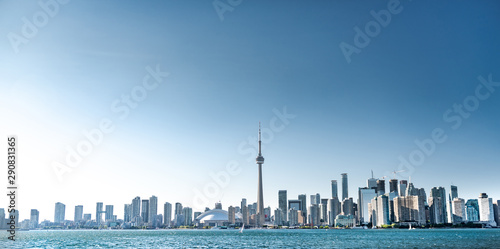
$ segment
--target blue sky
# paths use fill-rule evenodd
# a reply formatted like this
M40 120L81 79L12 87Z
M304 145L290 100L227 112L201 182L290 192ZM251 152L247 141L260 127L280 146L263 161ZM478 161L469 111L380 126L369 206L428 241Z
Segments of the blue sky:
M21 219L28 218L29 208L39 209L41 218L53 220L54 202L67 204L66 218L72 219L75 205L84 205L84 213L94 213L95 201L115 205L115 214L123 218L123 205L136 196L144 198L157 195L160 203L168 202L194 206L195 191L215 183L210 174L224 174L228 163L237 161L239 171L207 201L210 207L220 199L224 206L239 205L241 198L256 202L257 168L253 155L241 151L253 151L259 120L268 130L277 110L295 115L282 131L276 131L264 142L264 178L265 206L277 207L277 190L287 189L290 200L300 194L328 196L330 179L340 180L340 173L349 173L350 196L357 197L356 188L365 185L372 169L376 177L391 176L390 172L398 169L400 156L407 157L418 148L413 141L428 139L434 129L441 128L448 138L410 174L416 187L424 187L428 194L431 187L457 185L462 198L476 198L482 191L499 200L500 193L493 183L498 182L500 138L499 86L455 129L442 117L455 103L462 104L481 84L477 77L499 81L500 7L497 1L464 2L400 1L399 10L359 54L352 54L349 64L339 46L343 42L354 45L355 27L365 30L365 25L376 19L369 13L388 9L388 1L243 1L220 19L211 1L169 1L71 2L59 5L58 11L24 44L13 46L8 34L22 35L24 18L31 21L44 9L37 3L0 2L0 83L1 137L16 134L20 141L20 191ZM52 167L54 161L64 163L68 147L73 148L85 138L82 131L95 129L103 118L111 120L115 129L103 139L81 163L59 181ZM113 102L130 93L156 65L171 74L123 119L111 109ZM4 195L0 202L8 203Z

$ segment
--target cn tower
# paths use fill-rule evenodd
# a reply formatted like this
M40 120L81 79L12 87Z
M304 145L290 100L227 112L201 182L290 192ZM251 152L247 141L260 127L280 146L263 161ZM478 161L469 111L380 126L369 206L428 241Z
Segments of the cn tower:
M259 148L258 155L256 158L256 162L258 165L258 187L257 208L257 226L260 227L264 225L265 217L264 209L263 196L262 175L262 165L264 162L264 158L261 153L261 134L260 121L259 124L259 128L258 139Z

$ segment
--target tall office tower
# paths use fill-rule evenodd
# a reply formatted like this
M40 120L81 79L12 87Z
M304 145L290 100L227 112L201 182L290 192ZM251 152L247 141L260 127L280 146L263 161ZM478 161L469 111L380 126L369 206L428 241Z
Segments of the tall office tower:
M375 198L373 198L371 203L373 208L374 206L375 208L376 221L376 225L380 227L380 226L387 225L391 224L391 221L389 217L389 197L386 195L380 195Z
M182 209L182 211L184 218L184 225L189 226L193 225L192 224L193 219L192 216L192 208L188 207L186 207Z
M310 200L311 198L311 204L319 205L321 201L321 198L319 193L318 193L314 195L311 195Z
M342 201L342 214L345 215L354 215L353 208L353 198L347 198Z
M55 205L55 209L54 222L57 223L62 223L65 219L65 205L63 203L57 202Z
M282 217L281 218L284 223L285 221L286 223L288 214L287 213L288 209L287 204L287 191L285 190L279 190L278 197L279 195L278 205L279 203L279 208L281 209L281 213Z
M398 194L398 180L397 179L393 179L389 180L389 182L390 192L388 193L390 193L395 192L397 196Z
M249 212L247 204L247 201L244 197L241 202L241 206L242 222L243 224L248 225L249 223Z
M314 226L320 225L319 224L319 206L315 204L313 204L309 206L308 211L308 223Z
M175 214L182 215L182 211L183 207L182 204L177 202L175 205Z
M132 201L132 214L131 219L133 219L137 217L140 217L141 214L140 209L141 200L139 196L136 196Z
M262 165L264 162L264 157L262 156L261 149L261 135L260 122L259 125L259 130L258 137L259 139L258 144L259 152L258 150L258 155L256 158L256 162L258 165L258 186L257 207L257 220L256 224L259 228L260 227L264 225L265 218L264 209L262 178Z
M142 200L141 214L142 220L144 223L148 223L149 221L149 200Z
M319 214L319 218L321 226L322 225L326 223L328 219L327 214L327 205L325 205L322 203L321 202L318 206Z
M371 221L369 221L369 216L368 205L371 201L371 200L377 196L376 191L375 189L364 187L366 188L359 188L358 193L358 219L361 225L362 224L367 224Z
M300 210L302 211L302 215L305 220L307 219L307 206L306 199L307 199L305 194L302 194L298 195L298 198L301 202L301 206ZM307 222L306 220L305 222Z
M331 180L331 189L332 193L331 197L334 198L338 198L338 190L337 181L335 180Z
M132 211L132 204L124 204L124 222L129 222L131 221Z
M233 206L229 206L228 211L228 223L231 224L235 224L235 208Z
M295 226L299 224L298 217L298 210L294 209L289 209L289 217L288 215L289 226Z
M445 203L445 201L440 197L433 197L431 191L431 195L429 198L429 203L430 223L433 224L443 224L445 221L443 211L443 207Z
M465 205L467 221L470 222L475 222L479 221L479 207L478 200L476 199L468 199Z
M114 214L113 213L113 205L106 205L105 208L105 220L106 222L110 221L114 221L113 218Z
M83 206L81 205L77 205L76 207L75 205L74 221L75 222L79 222L83 220Z
M39 221L39 211L36 209L31 209L30 218L30 229L34 229L38 227Z
M458 191L457 186L451 185L451 200L455 200L453 199L458 198Z
M97 202L96 205L96 221L98 225L100 225L102 220L103 207L103 203L101 202Z
M425 225L426 223L425 207L424 200L421 196L398 196L393 199L394 213L394 222L416 222L420 225Z
M385 180L381 179L379 180L377 180L377 195L384 195L385 193Z
M340 202L339 201L337 197L334 197L328 200L327 208L327 211L328 221L327 221L329 226L334 226L335 224L335 219L338 214L340 214L341 210Z
M421 197L424 201L424 203L427 203L427 196L424 188L416 188L418 194L417 195Z
M440 197L441 199L442 210L441 212L443 223L447 222L448 220L447 208L446 201L447 198L446 197L445 189L442 187L433 187L431 190L430 197ZM429 204L430 206L430 203Z
M488 198L488 195L485 193L481 193L478 199L479 209L479 215L480 221L485 222L492 226L496 226L497 225L495 221L494 215L492 198Z
M276 210L275 208L274 215L274 225L279 226L281 226L283 223L282 219L280 218L282 218L282 214L281 209L277 208Z
M466 221L465 206L465 200L457 197L455 197L452 202L452 206L451 211L452 209L453 223L455 224L459 224Z
M171 222L172 218L172 206L169 202L165 202L164 207L164 223L166 227L170 227Z
M157 209L158 211L158 198L154 195L150 197L149 202L149 214L148 219L150 224L151 222L151 226L155 227L159 225L157 224L155 224L157 213L158 215Z
M373 169L371 172L371 179L370 177L367 181L367 188L371 189L375 189L376 191L377 185L377 180L379 179L375 179L373 176Z
M347 198L349 197L348 194L348 180L347 173L343 173L341 174L342 184L342 201Z
M399 196L404 196L406 195L407 181L405 180L400 180L399 185Z

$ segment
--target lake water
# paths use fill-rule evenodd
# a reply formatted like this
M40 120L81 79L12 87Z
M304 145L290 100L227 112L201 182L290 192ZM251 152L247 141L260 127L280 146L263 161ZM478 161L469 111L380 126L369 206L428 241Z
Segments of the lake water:
M353 229L341 230L332 229L328 230L252 230L248 229L241 233L237 230L93 230L17 231L16 236L16 241L7 241L7 231L0 231L0 248L500 248L500 229L428 229L402 230L394 229L360 230Z

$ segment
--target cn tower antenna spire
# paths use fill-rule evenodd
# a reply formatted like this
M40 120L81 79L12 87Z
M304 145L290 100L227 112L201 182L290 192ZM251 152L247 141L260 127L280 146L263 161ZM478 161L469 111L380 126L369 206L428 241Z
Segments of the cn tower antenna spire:
M259 120L259 128L258 137L259 141L258 139L259 147L259 156L261 156L261 124Z
M256 162L258 165L258 186L257 207L257 211L256 209L257 218L256 216L257 222L256 220L257 227L261 227L264 225L265 219L264 205L263 196L263 191L262 170L262 165L264 162L264 157L262 156L261 149L261 125L259 121L258 145L259 147L258 155L256 158Z

